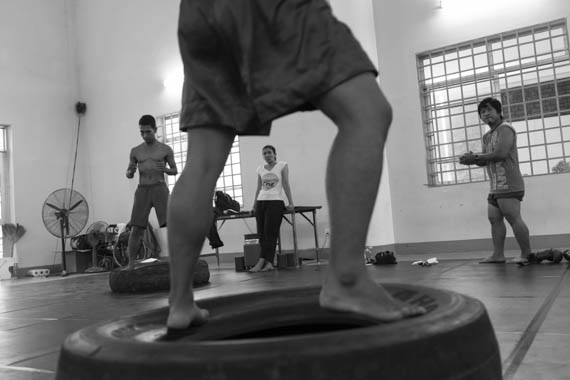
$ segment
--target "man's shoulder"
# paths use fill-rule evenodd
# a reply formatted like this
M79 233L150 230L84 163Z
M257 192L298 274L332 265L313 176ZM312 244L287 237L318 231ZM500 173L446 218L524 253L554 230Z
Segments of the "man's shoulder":
M506 132L507 131L511 131L516 134L516 132L513 126L510 124L506 122L503 122L496 128L497 132L502 133Z
M162 150L166 151L164 152L169 152L173 151L171 147L168 145L159 141L156 141L156 148Z
M131 152L137 152L144 148L143 147L145 143L140 143L142 144L137 145L133 147L132 146Z

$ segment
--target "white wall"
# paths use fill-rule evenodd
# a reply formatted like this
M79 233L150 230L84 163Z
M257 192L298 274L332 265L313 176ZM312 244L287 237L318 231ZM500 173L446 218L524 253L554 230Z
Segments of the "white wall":
M164 79L181 70L176 35L179 0L151 1L125 1L101 0L96 2L90 1L78 1L77 33L81 97L88 105L83 138L89 143L84 149L87 171L92 179L89 191L96 217L110 222L129 220L136 179L128 181L124 175L130 148L140 142L137 121L142 113L162 114L179 110L180 91L169 92L161 85ZM293 196L296 205L322 205L323 209L317 212L320 244L323 244L324 228L328 227L328 210L325 197L324 179L327 154L336 130L330 121L317 111L289 116L275 123L270 137L242 137L240 144L243 175L245 208L251 208L257 182L255 169L262 162L261 147L266 144L276 145L279 159L289 162ZM370 0L364 0L342 19L355 25L355 31L374 59L376 54ZM244 234L249 232L248 227L239 220L225 223L220 233L225 245L220 252L241 252ZM300 248L314 248L312 227L298 217L297 227ZM380 239L392 240L391 227L382 230L384 235L374 228L371 244L380 244ZM282 238L286 249L292 248L290 227L283 223ZM391 212L387 195L381 205L382 216ZM255 231L255 221L249 218L246 223ZM364 16L368 18L368 24L358 21ZM342 2L336 2L332 6L345 6ZM389 187L385 185L383 190L388 194ZM210 251L206 243L204 251Z
M22 266L53 264L58 241L46 232L40 217L41 208L47 195L57 188L69 186L76 127L75 101L87 102L87 113L82 120L76 188L86 196L91 210L90 221L124 222L129 218L136 181L124 177L130 147L140 143L137 120L144 112L157 115L179 110L180 91L168 92L162 85L163 80L181 69L176 36L179 0L51 0L0 1L0 123L12 124L14 131L14 219L29 231L17 244ZM378 58L381 85L394 106L395 116L387 148L387 166L370 230L369 245L488 238L489 230L485 216L486 183L434 188L427 188L424 147L415 61L415 53L486 35L568 16L570 4L567 0L478 2L478 8L451 12L450 8L438 9L436 0L412 0L388 2L368 0L332 0L332 5L338 17L349 24L373 59ZM318 214L321 244L328 216L324 187L324 170L328 152L336 131L333 125L319 112L291 115L275 123L271 137L242 138L241 143L246 208L250 208L256 185L255 167L261 162L260 148L267 143L277 146L278 158L289 161L293 194L297 205L323 205ZM565 217L570 212L565 189L569 174L528 178L523 212L533 235L565 233ZM228 222L222 230L223 252L241 251L242 235L249 232L241 222ZM300 248L312 248L312 231L306 223L299 222ZM284 241L288 242L289 230L285 226L282 230Z
M42 222L41 209L47 196L56 189L70 186L73 152L77 123L74 106L77 100L75 63L71 47L73 43L70 33L69 17L73 12L73 7L65 0L20 0L0 2L0 123L11 125L13 133L13 155L12 159L14 186L12 190L12 220L23 225L28 231L16 244L21 266L61 263L60 255L54 256L55 251L61 250L58 239L48 233ZM80 184L76 184L76 189L83 191Z
M395 241L401 243L489 238L490 232L486 218L486 198L489 183L479 183L428 189L425 159L425 154L415 57L417 53L517 28L570 16L570 2L562 0L525 1L521 0L481 1L447 0L444 9L437 8L438 0L407 0L405 1L374 1L374 11L379 49L383 71L388 74L383 79L383 87L393 103L395 116L387 151L394 218ZM561 174L526 178L527 191L523 205L523 216L529 227L532 235L540 235L568 233L567 216L570 210L567 194L568 174Z

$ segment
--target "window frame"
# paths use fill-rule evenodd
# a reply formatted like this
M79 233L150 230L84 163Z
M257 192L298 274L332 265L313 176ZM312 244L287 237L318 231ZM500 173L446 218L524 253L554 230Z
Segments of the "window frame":
M0 225L7 223L10 223L11 212L10 197L11 184L10 169L10 151L9 147L10 135L10 126L5 124L0 124ZM0 227L0 258L4 258L4 239L2 234L2 230Z
M174 156L178 169L178 174L174 176L167 176L167 184L171 192L175 183L183 169L186 161L188 142L188 134L179 130L179 122L180 112L174 112L162 115L156 117L157 123L157 139L171 147L174 152ZM216 184L215 191L223 191L239 202L240 206L244 207L244 200L241 161L241 157L239 141L239 136L236 135L226 162Z
M480 121L477 112L477 102L488 96L499 98L503 105L505 120L513 125L517 131L520 162L523 175L545 175L559 173L552 170L562 162L570 163L570 58L566 18L488 36L416 54L417 69L426 158L426 167L428 186L435 187L485 181L489 178L484 168L463 166L458 163L459 156L468 151L481 152L481 137L489 128ZM550 84L554 91L550 96L542 96L543 88ZM523 102L513 102L515 93L521 92ZM538 94L537 99L525 99L532 94ZM546 75L551 72L550 81ZM553 124L554 118L559 122Z

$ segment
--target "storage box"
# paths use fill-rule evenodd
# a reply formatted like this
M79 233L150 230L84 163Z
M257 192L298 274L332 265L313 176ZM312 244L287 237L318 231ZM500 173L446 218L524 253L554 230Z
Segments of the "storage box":
M285 254L278 254L277 257L277 264L278 268L287 268L288 264L287 255Z
M283 253L277 255L278 259L278 267L281 268L288 268L295 267L298 265L295 261L295 254L293 253Z
M253 267L258 261L260 257L261 251L261 246L257 243L255 244L245 244L244 247L244 263L246 268Z
M236 272L242 272L246 270L244 256L237 256L234 258L235 264L235 268Z
M287 266L290 267L296 267L297 265L297 263L295 261L295 254L293 253L288 253L286 254L287 258Z
M259 243L259 239L257 234L245 234L244 237L244 244L257 244Z
M92 250L74 250L72 251L66 251L66 267L67 273L83 273L86 269L90 267L92 263Z

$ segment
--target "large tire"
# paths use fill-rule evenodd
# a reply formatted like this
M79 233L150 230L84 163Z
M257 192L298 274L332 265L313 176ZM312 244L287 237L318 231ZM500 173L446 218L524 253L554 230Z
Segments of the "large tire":
M452 292L411 285L386 284L387 291L409 304L422 305L429 311L425 315L392 323L375 323L366 318L350 314L328 312L318 306L318 287L277 290L208 299L200 302L200 306L209 309L212 316L206 325L188 330L186 335L176 340L167 339L165 324L168 310L164 308L141 315L100 324L75 332L66 339L61 349L56 380L86 380L117 379L123 380L186 379L242 379L349 380L370 379L497 380L502 378L499 349L494 332L483 304L475 299Z
M160 258L157 262L146 264L137 264L133 270L116 269L109 274L109 285L112 291L116 293L131 293L160 291L169 290L170 285L169 274L169 268L170 266L168 257L164 258ZM208 263L200 258L197 263L193 283L195 287L209 282L210 275Z

